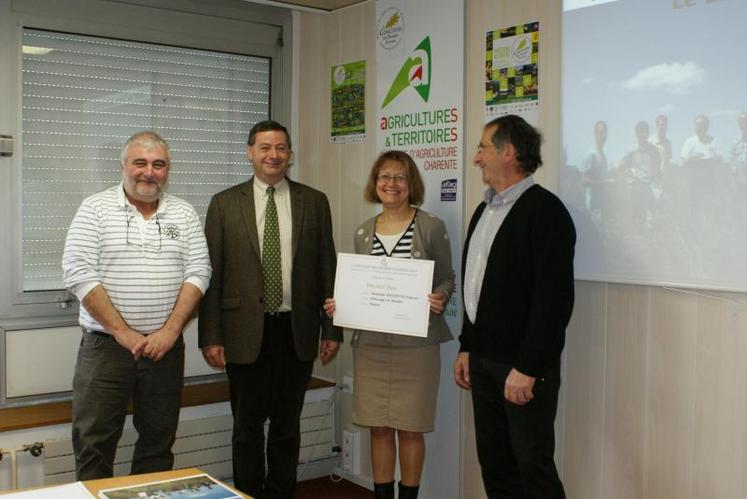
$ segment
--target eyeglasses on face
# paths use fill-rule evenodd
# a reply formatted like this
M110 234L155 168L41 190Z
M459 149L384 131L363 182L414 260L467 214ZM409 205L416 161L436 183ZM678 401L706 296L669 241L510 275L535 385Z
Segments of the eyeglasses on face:
M407 176L402 174L392 175L386 173L382 174L377 175L377 181L383 184L386 184L392 181L397 184L405 184L407 180Z
M126 245L136 247L144 251L149 251L153 252L160 253L162 244L162 234L160 222L157 212L155 215L155 222L157 226L158 230L158 246L151 245L147 244L143 244L133 241L129 241L129 231L131 223L134 219L135 215L126 216Z

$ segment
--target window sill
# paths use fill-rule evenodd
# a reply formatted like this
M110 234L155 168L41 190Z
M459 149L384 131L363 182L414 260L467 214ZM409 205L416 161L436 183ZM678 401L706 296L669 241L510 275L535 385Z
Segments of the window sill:
M27 429L51 425L71 423L71 401L64 401L19 407L0 409L0 432ZM229 401L228 381L221 381L187 386L183 387L182 407L189 407ZM309 385L309 390L324 388L334 386L334 383L316 378L312 378ZM128 413L132 412L128 406Z

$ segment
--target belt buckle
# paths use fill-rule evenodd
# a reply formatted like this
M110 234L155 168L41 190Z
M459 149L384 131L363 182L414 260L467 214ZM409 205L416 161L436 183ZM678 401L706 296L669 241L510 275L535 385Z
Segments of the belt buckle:
M272 319L278 319L289 315L290 311L285 310L287 311L276 310L278 311L270 312L265 312L265 315Z

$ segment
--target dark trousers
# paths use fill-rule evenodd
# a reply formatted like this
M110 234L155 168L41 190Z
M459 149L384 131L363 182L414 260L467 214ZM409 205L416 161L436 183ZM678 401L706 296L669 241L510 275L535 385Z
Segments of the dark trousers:
M133 423L139 435L132 458L131 473L136 474L172 470L174 458L171 449L175 438L181 401L184 367L184 346L181 336L172 349L158 362L143 358L136 361L130 352L121 346L110 336L84 333L80 344L73 381L72 436L76 462L76 480L85 480L111 477L118 442L122 433L128 400L133 399Z
M559 365L550 370L545 376L536 380L533 391L534 399L523 406L510 403L504 399L504 384L512 366L491 361L471 352L470 357L470 374L478 457L487 496L492 499L564 499L565 495L554 461L554 422L556 414L560 381Z
M300 417L314 362L300 362L296 354L293 339L290 313L282 313L275 316L265 315L263 342L259 356L253 364L238 364L230 363L226 366L229 382L232 412L234 417L233 438L233 475L235 487L256 498L292 498L295 489L300 440ZM269 420L265 462L265 446L264 423Z

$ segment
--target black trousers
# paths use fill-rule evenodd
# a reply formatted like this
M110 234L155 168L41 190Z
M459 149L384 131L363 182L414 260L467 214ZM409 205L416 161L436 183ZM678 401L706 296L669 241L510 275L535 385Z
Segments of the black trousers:
M300 417L314 362L300 362L294 348L290 313L281 313L276 316L265 314L263 342L259 356L254 364L239 364L229 363L226 367L229 383L232 412L234 419L232 446L233 450L233 474L235 487L257 499L292 498L295 489L300 440ZM269 419L265 459L265 443L264 424Z
M82 480L112 477L117 445L122 433L128 399L133 401L133 423L138 433L131 464L131 474L171 470L174 460L172 450L180 412L184 367L184 345L181 336L172 348L158 363L143 357L135 361L130 352L118 344L110 335L103 333L83 333L78 354L73 382L73 414L72 437L76 460L76 479Z
M560 383L560 370L559 365L550 370L544 377L536 379L533 391L534 399L523 406L510 403L504 399L504 382L513 366L492 361L471 352L470 357L470 374L478 457L487 496L492 499L565 499L565 493L554 462L554 427Z

